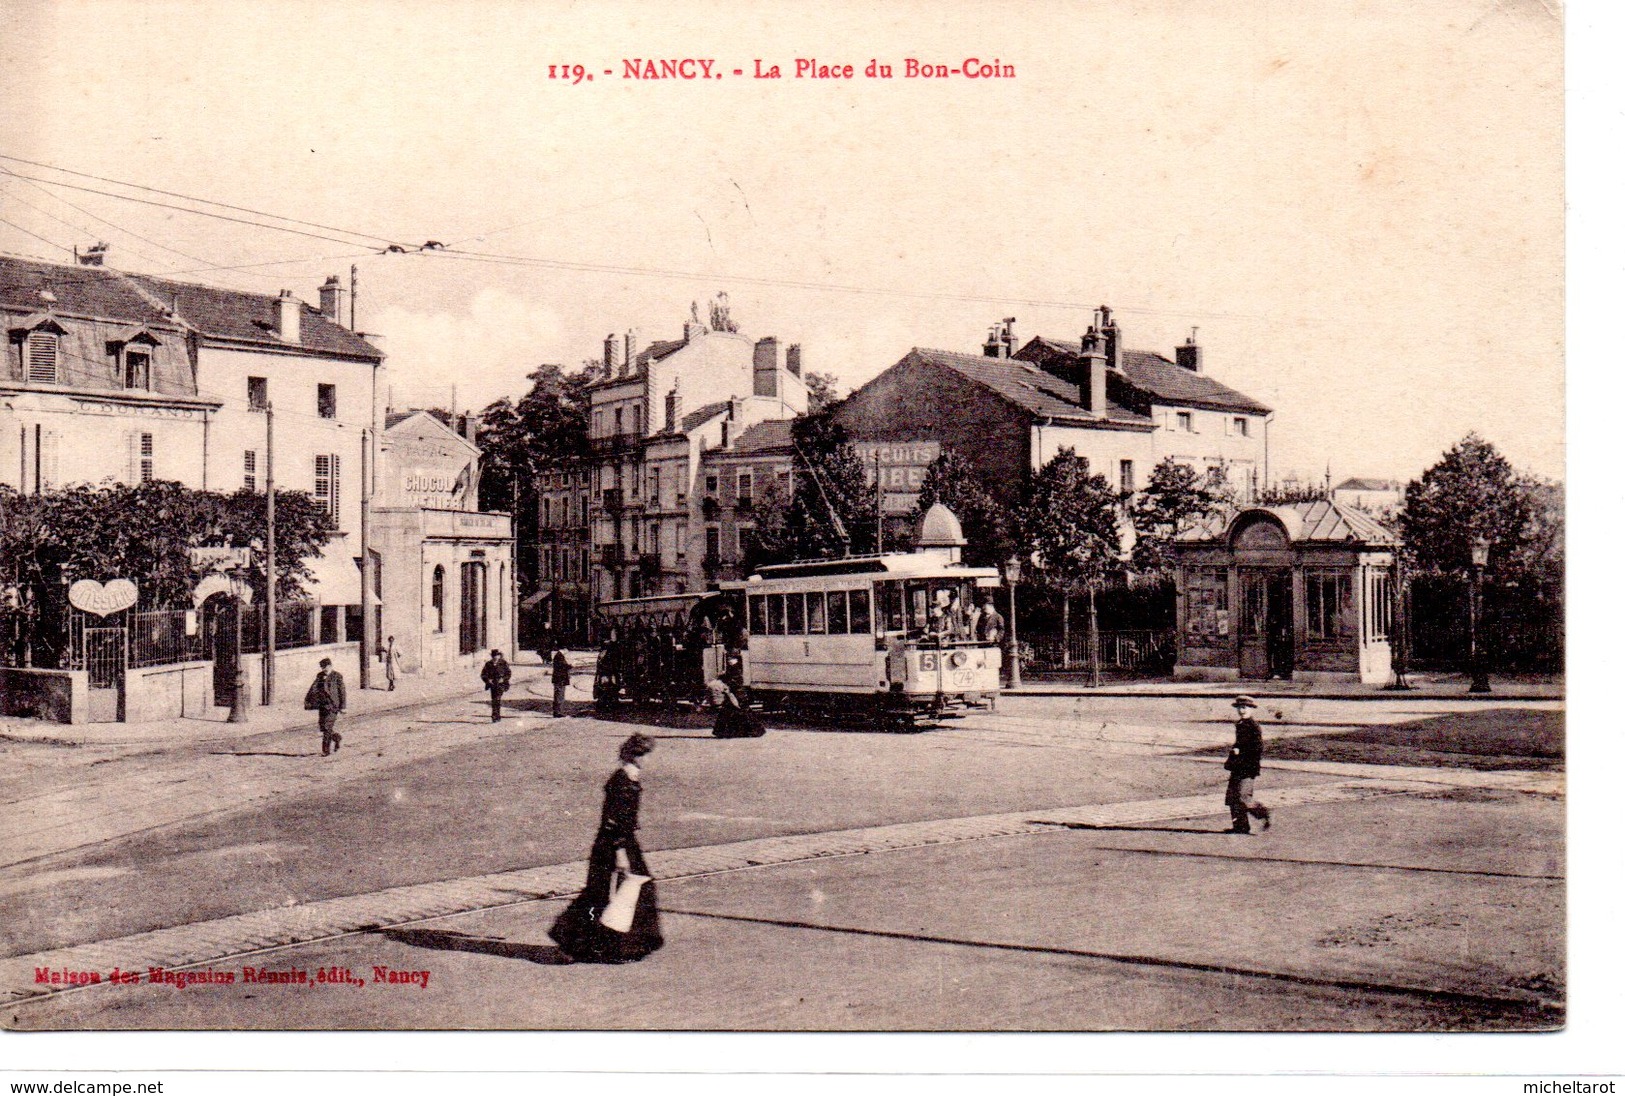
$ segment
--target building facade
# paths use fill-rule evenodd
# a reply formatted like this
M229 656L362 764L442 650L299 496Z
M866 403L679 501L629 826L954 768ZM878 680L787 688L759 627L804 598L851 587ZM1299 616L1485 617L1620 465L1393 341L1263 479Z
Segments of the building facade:
M533 600L550 631L562 638L590 638L570 631L589 621L593 605L603 601L702 590L711 581L704 563L712 530L721 537L721 479L717 493L707 496L701 465L707 450L731 448L752 425L805 413L807 396L799 346L781 347L777 338L755 339L699 322L697 307L680 340L658 341L640 350L635 333L607 338L598 378L589 388L589 457L546 470L540 501L542 587ZM738 479L729 498L737 502Z
M916 348L844 401L835 415L856 443L897 453L955 450L976 465L993 496L1012 506L1018 499L1021 469L1039 469L1063 449L1071 449L1114 487L1125 492L1143 489L1155 465L1170 457L1200 471L1224 476L1238 497L1249 499L1266 475L1270 408L1212 379L1203 370L1202 349L1192 341L1176 349L1174 361L1154 352L1124 349L1121 330L1104 306L1086 334L1076 343L1038 336L1017 351L1012 319L995 326L980 355ZM903 489L887 507L901 511L912 506L913 496Z
M477 671L491 649L503 649L511 658L515 647L514 544L511 515L478 511L480 453L473 441L478 427L472 416L420 410L386 414L370 534L378 602L377 637L385 645L392 639L400 672L430 674Z

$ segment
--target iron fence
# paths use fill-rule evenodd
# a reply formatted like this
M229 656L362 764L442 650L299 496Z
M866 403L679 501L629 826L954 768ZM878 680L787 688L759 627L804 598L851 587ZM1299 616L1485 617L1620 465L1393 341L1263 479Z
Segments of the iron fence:
M1176 635L1173 629L1104 630L1098 633L1101 670L1107 672L1147 675L1170 673L1177 655ZM1059 636L1040 636L1025 640L1024 664L1035 670L1087 669L1090 663L1087 629L1070 635L1065 645Z
M203 660L205 656L201 631L197 626L197 617L183 609L161 609L128 613L126 622L129 633L129 666L133 668ZM188 617L193 621L192 634L188 634Z
M278 602L277 607L277 627L276 650L284 650L315 645L317 633L317 605L309 602ZM264 604L256 604L242 609L242 653L264 653Z

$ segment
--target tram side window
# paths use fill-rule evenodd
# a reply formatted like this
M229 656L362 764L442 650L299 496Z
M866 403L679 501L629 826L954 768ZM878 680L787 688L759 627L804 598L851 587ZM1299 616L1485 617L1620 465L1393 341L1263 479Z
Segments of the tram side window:
M749 599L749 629L751 634L758 635L767 635L767 619L765 595L752 595Z
M787 635L802 635L807 634L804 596L800 593L786 594L787 624Z
M869 594L867 590L855 590L849 592L850 620L850 634L867 634L870 630L870 609Z
M767 634L776 635L786 635L785 624L785 594L768 594L767 599L767 607L768 621Z
M917 584L908 590L909 614L908 627L913 631L924 632L929 626L929 592L924 584Z
M846 591L830 591L827 595L827 621L829 634L834 635L848 633L847 596Z
M901 583L889 582L876 586L878 601L877 610L885 632L901 632L906 630L903 591Z
M815 592L806 594L807 630L809 635L821 635L826 633L825 620L825 596L820 593Z

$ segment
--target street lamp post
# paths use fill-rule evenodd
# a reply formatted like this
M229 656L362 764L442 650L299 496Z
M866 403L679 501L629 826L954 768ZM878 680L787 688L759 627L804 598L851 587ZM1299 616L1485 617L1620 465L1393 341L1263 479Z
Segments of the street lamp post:
M1482 536L1477 536L1471 545L1472 581L1470 596L1469 656L1471 679L1468 692L1474 694L1486 694L1491 692L1487 671L1483 660L1479 638L1482 592L1482 575L1488 561L1489 540Z
M1016 587L1021 578L1021 558L1017 555L1012 555L1004 564L1004 578L1009 590L1009 620L1008 625L1009 649L1008 653L1009 673L1009 688L1016 689L1021 687L1021 682L1016 614Z

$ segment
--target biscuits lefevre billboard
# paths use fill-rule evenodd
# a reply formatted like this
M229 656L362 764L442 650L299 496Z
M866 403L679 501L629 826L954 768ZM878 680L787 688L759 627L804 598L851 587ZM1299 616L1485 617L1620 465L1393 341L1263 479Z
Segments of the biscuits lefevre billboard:
M937 441L918 440L898 442L854 442L853 449L867 469L867 482L874 487L878 475L884 511L889 514L905 514L914 509L928 466L940 456L942 446Z

